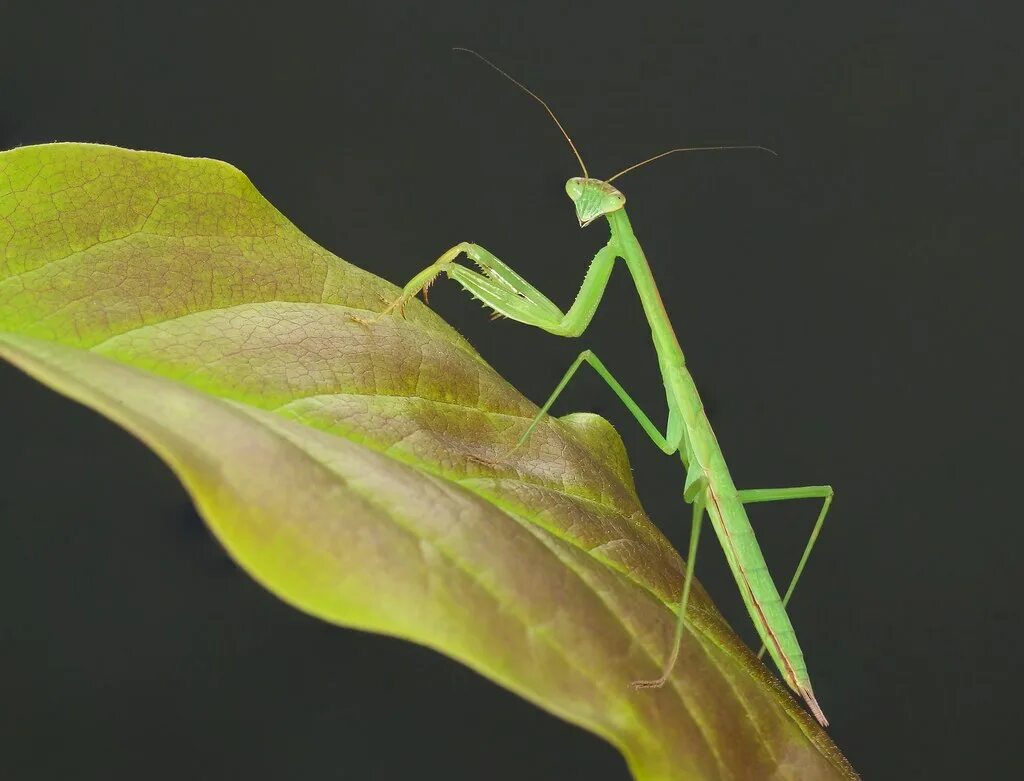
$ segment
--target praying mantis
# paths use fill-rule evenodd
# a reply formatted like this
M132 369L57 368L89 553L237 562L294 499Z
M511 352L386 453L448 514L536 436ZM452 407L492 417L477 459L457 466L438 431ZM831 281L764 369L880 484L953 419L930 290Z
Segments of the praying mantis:
M565 312L501 260L479 245L461 241L410 280L400 295L381 312L380 317L402 308L443 273L500 315L563 337L579 337L587 329L598 307L617 260L623 261L630 273L650 329L667 398L668 416L663 434L592 351L586 350L578 355L518 442L524 442L583 364L591 366L627 408L656 446L668 455L679 455L685 472L683 498L693 509L686 570L673 641L660 677L631 683L637 690L664 686L679 656L703 515L708 514L743 600L763 643L759 658L766 648L789 686L801 696L821 726L829 724L814 695L804 658L786 608L821 530L833 498L832 486L818 485L783 488L737 489L708 419L644 252L635 236L625 210L625 195L610 183L627 172L665 156L679 152L730 149L759 149L772 152L760 146L674 148L636 164L604 180L591 177L575 144L547 103L517 80L473 50L457 48L482 60L541 104L561 131L580 165L583 176L570 178L564 187L573 204L581 229L604 216L610 228L610 239L593 257L574 302ZM748 519L745 504L812 498L822 499L820 512L784 597L780 597ZM454 262L463 254L479 268L479 272Z

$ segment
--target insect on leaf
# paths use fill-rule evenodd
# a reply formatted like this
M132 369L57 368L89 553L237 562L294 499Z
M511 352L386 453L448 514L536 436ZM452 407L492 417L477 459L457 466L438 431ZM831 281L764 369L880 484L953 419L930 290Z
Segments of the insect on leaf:
M30 375L121 425L157 452L184 484L213 534L248 573L288 604L338 625L394 635L437 649L549 711L602 736L622 751L637 779L752 778L826 779L856 777L827 737L731 632L699 587L691 602L694 622L670 685L659 691L633 691L629 681L657 674L671 640L683 564L639 505L621 440L604 419L583 413L544 421L523 446L509 453L537 409L498 375L462 337L416 300L404 313L369 322L398 288L334 256L306 237L261 196L243 174L225 163L85 144L55 144L0 152L0 354Z

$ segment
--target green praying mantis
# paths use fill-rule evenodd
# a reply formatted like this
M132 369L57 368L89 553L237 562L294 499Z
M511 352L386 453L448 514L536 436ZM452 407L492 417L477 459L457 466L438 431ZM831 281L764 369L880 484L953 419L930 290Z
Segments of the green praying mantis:
M822 727L828 723L814 695L802 652L786 609L820 532L834 495L831 486L821 485L783 488L737 489L730 474L643 251L632 230L625 208L625 195L610 183L624 174L657 159L677 152L729 149L766 149L760 146L674 148L622 170L606 180L591 178L579 151L546 101L478 53L461 47L456 49L473 55L506 77L543 106L568 142L584 174L567 180L566 189L582 229L602 216L609 222L610 238L592 260L574 302L565 313L525 279L483 247L465 241L454 246L405 285L402 293L380 315L399 310L443 272L497 314L566 338L582 336L596 312L617 260L623 260L632 278L649 325L667 397L668 416L663 434L592 351L584 350L572 364L520 439L523 443L584 362L593 368L632 414L653 442L667 455L679 454L685 471L683 499L692 506L692 522L686 570L673 643L659 678L632 682L637 689L662 687L671 673L679 656L702 519L707 512L743 598L763 643L759 656L767 649L789 686L800 695ZM808 498L823 499L819 515L784 597L780 597L744 509L747 504ZM455 262L463 253L479 268L479 272Z

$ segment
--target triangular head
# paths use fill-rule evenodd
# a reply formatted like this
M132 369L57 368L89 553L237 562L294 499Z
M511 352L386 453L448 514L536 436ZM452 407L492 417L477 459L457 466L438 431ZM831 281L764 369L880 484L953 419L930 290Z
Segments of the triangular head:
M581 228L585 227L599 217L623 208L626 198L617 188L605 181L593 178L575 177L568 180L566 184L566 192L574 203L578 220Z

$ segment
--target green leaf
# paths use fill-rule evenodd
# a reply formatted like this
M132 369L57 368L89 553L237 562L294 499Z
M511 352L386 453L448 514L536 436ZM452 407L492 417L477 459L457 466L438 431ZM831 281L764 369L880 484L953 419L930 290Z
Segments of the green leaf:
M55 144L0 152L0 354L37 379L117 422L157 452L183 482L215 536L253 577L294 607L339 625L394 635L440 650L536 704L602 736L621 750L638 779L856 777L832 743L727 627L700 588L692 599L693 622L672 681L661 691L633 691L631 680L656 676L669 648L683 573L679 557L642 511L622 443L607 421L584 413L544 422L522 448L509 452L536 409L483 361L467 342L423 305L368 323L398 288L331 255L302 234L261 196L243 174L225 163L82 144Z

